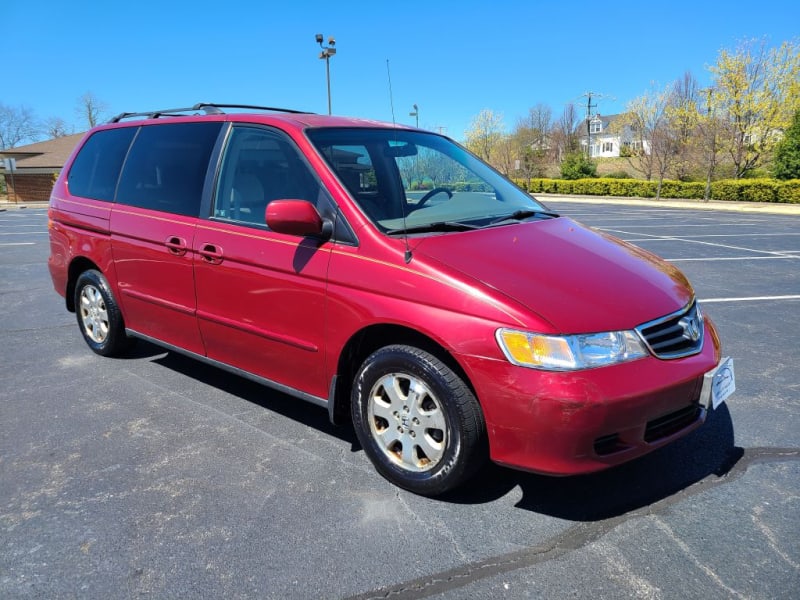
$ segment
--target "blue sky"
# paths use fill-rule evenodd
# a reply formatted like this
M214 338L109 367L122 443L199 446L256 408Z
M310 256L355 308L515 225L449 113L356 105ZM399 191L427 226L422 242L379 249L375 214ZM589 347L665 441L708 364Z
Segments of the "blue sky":
M296 1L138 2L45 0L38 2L5 2L0 17L3 85L0 89L0 104L30 107L40 119L57 116L81 130L75 110L78 98L88 90L108 105L108 117L119 112L186 106L202 101L272 105L326 113L325 65L314 39L316 33L335 36L338 53L330 61L333 113L392 121L386 60L390 67L396 121L413 124L412 104L419 105L420 126L432 129L442 127L449 136L461 139L472 118L484 107L502 113L508 129L534 105L544 102L557 117L567 103L585 104L584 92L600 92L599 111L605 115L622 111L627 102L656 85L662 88L689 70L704 84L721 48L733 49L741 39L766 37L771 46L800 36L800 0L657 2L618 0L614 2L465 1Z

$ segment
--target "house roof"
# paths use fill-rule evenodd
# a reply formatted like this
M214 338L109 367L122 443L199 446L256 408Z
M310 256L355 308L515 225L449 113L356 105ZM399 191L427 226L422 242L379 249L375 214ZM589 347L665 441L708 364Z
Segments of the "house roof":
M602 115L598 113L589 118L585 118L581 120L577 127L577 131L579 135L579 138L588 138L587 127L587 122L599 119L602 124L600 133L593 133L591 137L604 136L609 135L609 126L623 116L622 114Z
M0 158L15 158L17 162L17 169L51 169L58 170L62 168L73 150L84 134L78 133L31 144L7 149L0 151Z

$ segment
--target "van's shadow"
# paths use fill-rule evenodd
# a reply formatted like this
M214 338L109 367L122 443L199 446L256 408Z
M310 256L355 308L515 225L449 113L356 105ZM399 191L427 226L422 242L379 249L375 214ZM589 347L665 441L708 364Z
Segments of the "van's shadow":
M217 367L210 366L200 361L176 352L170 351L140 339L127 357L132 358L148 358L153 362L232 395L291 419L350 444L353 451L361 450L352 427L336 427L330 423L327 411L323 408L293 397Z
M518 486L524 494L516 506L523 509L574 521L590 521L606 519L638 509L669 497L710 475L724 476L743 455L743 450L734 445L734 429L728 408L724 404L711 413L702 427L674 443L630 463L595 474L562 478L528 474L489 464L463 488L440 497L441 501L463 504L489 503L502 497ZM351 426L334 427L329 421L327 411L218 368L210 368L202 363L174 352L167 352L151 344L140 341L130 357L150 358L153 362L291 419L350 444L352 452L362 450Z

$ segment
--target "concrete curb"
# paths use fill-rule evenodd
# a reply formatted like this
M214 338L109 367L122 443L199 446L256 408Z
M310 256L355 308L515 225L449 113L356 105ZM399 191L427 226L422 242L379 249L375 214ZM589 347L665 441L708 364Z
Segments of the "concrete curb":
M0 212L8 210L35 208L44 209L48 208L49 204L48 202L35 202L15 203L0 201Z
M800 204L787 204L744 202L709 201L682 199L663 199L659 200L640 198L604 196L600 197L535 193L534 197L543 200L546 204L547 200L580 204L603 204L637 206L692 209L699 210L717 210L771 214L800 215Z

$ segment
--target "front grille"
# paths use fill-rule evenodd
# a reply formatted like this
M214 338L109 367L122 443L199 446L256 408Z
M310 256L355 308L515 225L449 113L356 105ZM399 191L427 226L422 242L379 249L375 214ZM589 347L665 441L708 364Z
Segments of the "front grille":
M677 312L641 325L636 329L654 355L663 359L673 359L693 355L700 352L703 344L704 330L703 318L694 300L683 309Z
M689 406L649 422L647 424L644 436L644 440L649 443L653 442L676 433L695 422L700 416L702 410L700 406L695 403Z

